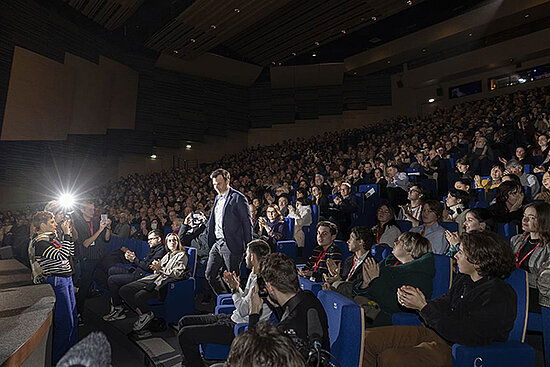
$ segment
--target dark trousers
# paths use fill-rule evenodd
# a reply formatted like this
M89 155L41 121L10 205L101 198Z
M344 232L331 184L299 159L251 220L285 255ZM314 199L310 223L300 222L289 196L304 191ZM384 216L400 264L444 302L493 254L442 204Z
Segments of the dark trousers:
M450 367L453 365L452 356L452 349L439 335L432 330L423 326L388 326L368 329L365 334L365 349L363 365L367 367L411 366L431 367Z
M223 266L230 272L235 271L236 275L240 275L240 268L243 257L243 253L237 254L232 253L223 240L218 240L212 247L210 251L206 268L205 275L212 289L217 295L225 293L229 293L221 277L221 273L220 272Z
M151 311L150 307L147 301L154 298L158 298L159 292L154 289L150 291L146 289L153 282L153 280L147 279L139 279L141 280L134 281L121 287L119 291L119 295L128 305L131 308L135 311L139 309L140 313L147 313Z
M135 272L130 274L129 269L119 266L111 266L108 271L108 276L107 283L110 293L113 306L119 306L122 304L122 300L119 291L121 287L132 282L136 280L136 276Z
M58 277L52 276L45 279L45 282L51 285L54 291L56 298L54 313L53 342L52 351L53 364L55 365L61 358L72 346L78 342L78 319L76 309L76 304L72 279L71 277Z
M209 314L207 315L194 315L184 316L179 322L179 329L178 338L183 357L182 366L191 367L203 367L204 365L202 358L199 351L199 344L209 343L230 345L234 338L234 329L235 323L231 321L229 314Z
M82 259L79 262L80 273L79 284L79 290L77 294L76 300L77 310L78 314L82 314L84 310L85 301L88 296L93 279L94 272L99 261L100 260Z

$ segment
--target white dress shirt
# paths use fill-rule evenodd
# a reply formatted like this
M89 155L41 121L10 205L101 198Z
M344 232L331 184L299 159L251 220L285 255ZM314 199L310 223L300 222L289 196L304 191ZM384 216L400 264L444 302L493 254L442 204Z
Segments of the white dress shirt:
M215 238L218 239L224 239L223 226L223 221L224 207L228 197L229 187L224 195L218 194L218 199L216 205L214 209L214 222L215 226L214 230Z

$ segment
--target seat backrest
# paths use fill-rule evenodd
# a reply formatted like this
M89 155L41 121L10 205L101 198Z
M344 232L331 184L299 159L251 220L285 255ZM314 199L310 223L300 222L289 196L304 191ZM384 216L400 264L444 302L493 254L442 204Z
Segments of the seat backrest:
M517 225L513 223L496 223L496 229L498 234L504 237L508 240L509 240L518 233Z
M325 310L328 319L329 331L329 337L331 348L331 352L336 358L341 366L361 366L364 346L364 322L362 309L356 303L340 294L332 291L323 290L318 293L318 297Z
M342 254L342 262L350 256L352 255L350 251L346 242L340 240L336 240L335 239L334 244L337 245L340 250Z
M184 247L187 251L188 257L188 261L187 268L190 269L190 277L195 277L196 268L197 260L197 249L192 247Z
M299 279L299 284L301 289L303 290L307 290L311 291L314 295L317 295L322 288L322 282L317 282L311 281L311 280L300 276Z
M289 240L293 239L294 235L294 228L295 222L293 218L285 217L284 220L285 224L284 225L284 232L283 232L285 240Z
M432 299L436 298L448 292L452 284L453 275L452 270L452 260L449 256L434 254L435 275L433 280L433 284Z
M458 223L454 222L440 222L439 224L444 228L447 230L449 230L451 232L458 232Z
M399 227L402 232L408 232L412 227L412 222L405 220L398 220L396 221Z
M516 269L506 280L507 283L512 286L517 296L517 314L512 331L510 332L508 340L513 341L524 342L527 327L529 303L529 290L527 273L522 269Z
M376 244L371 247L371 253L374 257L377 262L381 261L387 257L392 253L392 248L388 246L380 244Z

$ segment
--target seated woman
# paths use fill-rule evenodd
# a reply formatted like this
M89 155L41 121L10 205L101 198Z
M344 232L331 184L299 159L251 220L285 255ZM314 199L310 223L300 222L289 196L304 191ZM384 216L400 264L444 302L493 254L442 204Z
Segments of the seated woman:
M327 196L323 194L322 188L319 186L313 186L311 191L312 195L312 204L317 205L319 209L320 216L319 220L325 220L329 218L329 201Z
M422 218L423 224L412 228L411 232L419 233L423 236L426 237L431 244L433 253L445 255L447 252L449 245L445 237L445 230L439 223L443 213L443 209L441 203L435 200L427 200L424 204L422 210Z
M550 259L550 204L543 202L535 202L526 206L523 212L522 225L523 233L512 237L510 241L514 254L515 252L516 267L521 268L528 272L529 284L530 289L529 296L529 307L531 312L540 312L538 299L539 293L537 289L537 276L542 269L545 262Z
M458 343L474 347L488 345L493 342L502 342L508 339L509 332L513 327L516 316L516 307L517 297L512 287L504 281L514 270L514 256L510 247L503 238L493 232L485 232L462 233L460 251L455 255L461 275L455 282L447 294L429 301L422 291L413 286L402 286L397 293L397 298L403 307L418 311L425 324L421 326L392 326L369 329L365 334L365 349L363 365L368 367L405 366L453 366L452 344Z
M522 217L522 213L521 209L524 197L523 189L521 185L514 181L505 181L496 189L496 200L495 204L491 205L489 209L496 223L507 223L514 222L519 223Z
M504 170L504 166L500 163L497 163L492 166L490 173L490 177L483 180L479 174L474 177L475 189L483 189L486 191L490 190L495 189L502 183L502 179Z
M413 284L418 288L429 298L432 294L435 271L434 260L429 241L421 235L411 232L405 232L396 239L391 255L378 264L371 258L367 258L362 265L362 278L354 281L352 287L352 294L356 302L363 305L375 302L381 311L365 324L370 327L374 326L391 325L392 313L404 311L399 304L396 295L397 289L405 284ZM367 307L365 316L369 319L369 307ZM340 285L337 290L340 291Z
M155 273L121 287L119 293L122 298L139 316L138 320L133 324L133 331L138 332L142 330L153 320L154 316L147 301L148 299L157 298L164 298L167 290L166 285L171 282L182 279L186 276L186 271L188 260L187 252L181 244L178 235L171 233L166 236L166 250L167 254L159 261L154 261L150 267Z
M307 197L302 197L296 199L296 210L293 206L289 206L289 213L288 217L293 218L295 222L294 227L294 240L296 241L298 248L303 248L305 244L305 235L302 228L308 226L312 224L312 211L311 206Z
M491 214L488 209L484 208L474 208L476 209L471 209L466 212L463 227L463 232L470 233L476 231L491 230L493 225L492 220ZM458 252L458 245L460 241L458 232L451 232L446 229L445 234L446 238L450 246L448 255L451 256Z
M375 236L375 244L384 244L388 246L393 247L394 242L397 237L401 234L401 232L396 222L394 209L390 205L382 204L377 210L376 214L377 218L377 225L372 228L373 233Z
M266 209L267 218L261 216L258 221L259 227L258 236L268 242L273 252L275 252L276 248L277 241L278 241L284 238L285 223L282 215L277 205L273 204L269 204Z
M468 208L469 199L469 195L466 191L451 189L448 193L445 202L445 208L443 216L443 221L448 222L456 222L458 225L459 231L461 234L465 218L465 213Z
M542 186L541 191L535 198L535 200L539 200L544 201L548 203L550 203L550 172L545 172L542 178Z
M374 177L375 181L374 183L378 184L380 197L385 198L387 198L387 185L388 183L384 176L384 171L380 168L375 168L373 172L374 172Z

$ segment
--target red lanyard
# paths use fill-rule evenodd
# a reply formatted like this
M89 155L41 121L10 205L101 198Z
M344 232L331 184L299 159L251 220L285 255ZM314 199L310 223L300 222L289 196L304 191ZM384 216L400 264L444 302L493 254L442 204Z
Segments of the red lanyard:
M541 243L540 241L539 241L536 246L532 249L520 260L519 259L519 255L521 250L523 246L522 247L521 245L516 254L516 268L519 268L524 260L528 257L538 248ZM530 235L528 234L526 234L522 240L522 242Z
M378 244L380 240L379 228L377 225L376 234L376 243Z
M421 234L423 237L427 228L425 224L420 234Z
M394 264L393 266L395 266L400 265L400 261L398 259Z
M93 226L93 220L94 219L90 220L90 225L91 235L95 234L94 233Z
M349 274L348 275L348 276L346 280L347 281L349 281L351 277L352 277L355 272L356 268L355 270L356 257L354 255L353 260L353 262L352 267Z
M316 272L319 265L326 253L328 249L327 247L327 250L325 250L317 257L316 262L313 269L313 272Z

